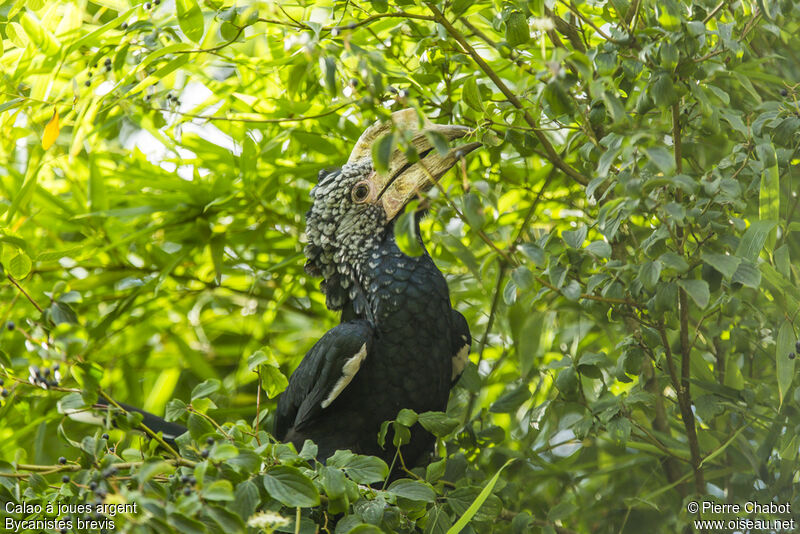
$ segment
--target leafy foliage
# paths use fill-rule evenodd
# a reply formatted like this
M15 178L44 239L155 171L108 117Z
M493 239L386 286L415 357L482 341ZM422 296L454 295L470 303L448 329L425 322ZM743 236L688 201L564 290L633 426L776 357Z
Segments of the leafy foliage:
M676 532L690 524L687 501L788 502L799 511L797 454L800 417L795 374L800 244L797 239L798 105L800 10L789 1L637 0L415 3L409 1L253 3L12 0L2 3L0 185L0 320L8 326L0 336L0 501L32 504L137 503L137 512L113 516L115 528L128 532L472 532ZM401 412L392 424L398 466L408 426L420 424L440 437L435 460L388 482L389 466L378 459L340 451L324 466L314 461L313 443L298 451L268 436L274 399L308 347L337 321L302 268L303 214L318 170L340 165L365 125L411 105L437 121L471 125L484 146L431 193L422 239L449 281L453 301L469 322L477 342L446 414ZM115 428L93 432L63 416L105 395L184 421L191 431L171 450L129 432L143 426L136 414L118 414ZM398 131L375 145L376 166L396 143L408 151ZM414 224L398 224L400 242L415 246ZM52 518L46 511L11 512L14 520Z

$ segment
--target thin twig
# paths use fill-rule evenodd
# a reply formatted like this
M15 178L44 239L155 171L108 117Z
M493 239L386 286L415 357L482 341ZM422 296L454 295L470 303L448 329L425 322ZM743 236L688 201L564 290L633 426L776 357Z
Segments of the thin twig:
M43 313L43 310L32 298L21 286L9 273L7 277L18 289L27 299L39 312L39 313Z

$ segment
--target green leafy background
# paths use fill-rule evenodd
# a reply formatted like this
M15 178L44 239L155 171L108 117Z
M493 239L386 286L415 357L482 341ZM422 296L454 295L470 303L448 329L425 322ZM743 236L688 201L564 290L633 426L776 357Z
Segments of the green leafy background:
M0 265L0 379L0 502L137 503L139 512L114 516L116 529L128 532L549 532L672 532L692 530L697 517L732 519L738 514L687 513L687 502L781 502L798 511L799 420L794 354L798 329L798 104L800 9L790 1L569 0L416 2L263 2L76 0L17 0L0 3ZM298 452L268 436L275 400L307 348L338 320L302 267L303 218L318 171L341 165L364 127L409 106L437 121L470 125L485 146L457 166L430 195L421 237L449 282L453 303L467 318L475 339L469 365L453 393L447 414L402 412L393 423L396 449L412 424L421 424L439 436L436 460L389 483L388 466L378 459L339 452L327 465L316 464L311 443ZM105 432L70 421L62 414L105 395L187 423L192 435L171 452L129 432L142 422L130 413ZM399 224L399 242L413 243L413 225ZM49 515L0 510L18 521ZM745 514L752 519L792 519L792 514ZM383 141L405 149L401 131Z

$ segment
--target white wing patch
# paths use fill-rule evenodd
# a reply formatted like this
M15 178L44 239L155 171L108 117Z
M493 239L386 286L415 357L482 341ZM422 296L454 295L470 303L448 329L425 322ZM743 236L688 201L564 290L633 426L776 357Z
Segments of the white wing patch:
M364 343L358 353L346 360L342 368L342 375L336 383L328 396L321 403L321 408L327 408L340 394L352 380L360 368L362 362L367 354L366 343Z
M468 361L468 357L470 350L470 345L464 345L457 353L452 359L452 369L451 382L457 379L461 374L466 366Z

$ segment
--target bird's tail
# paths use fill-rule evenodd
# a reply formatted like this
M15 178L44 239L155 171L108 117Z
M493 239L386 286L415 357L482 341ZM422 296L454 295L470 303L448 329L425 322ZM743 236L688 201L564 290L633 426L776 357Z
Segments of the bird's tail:
M167 421L163 418L128 404L116 402L125 412L139 413L143 416L142 424L156 433L161 433L164 440L171 446L175 446L175 439L182 434L187 432L187 428L177 423ZM115 427L114 417L108 417L109 411L112 415L120 413L117 407L112 405L103 398L99 398L97 402L88 409L65 410L66 414L72 420L99 426L105 426L109 420Z

